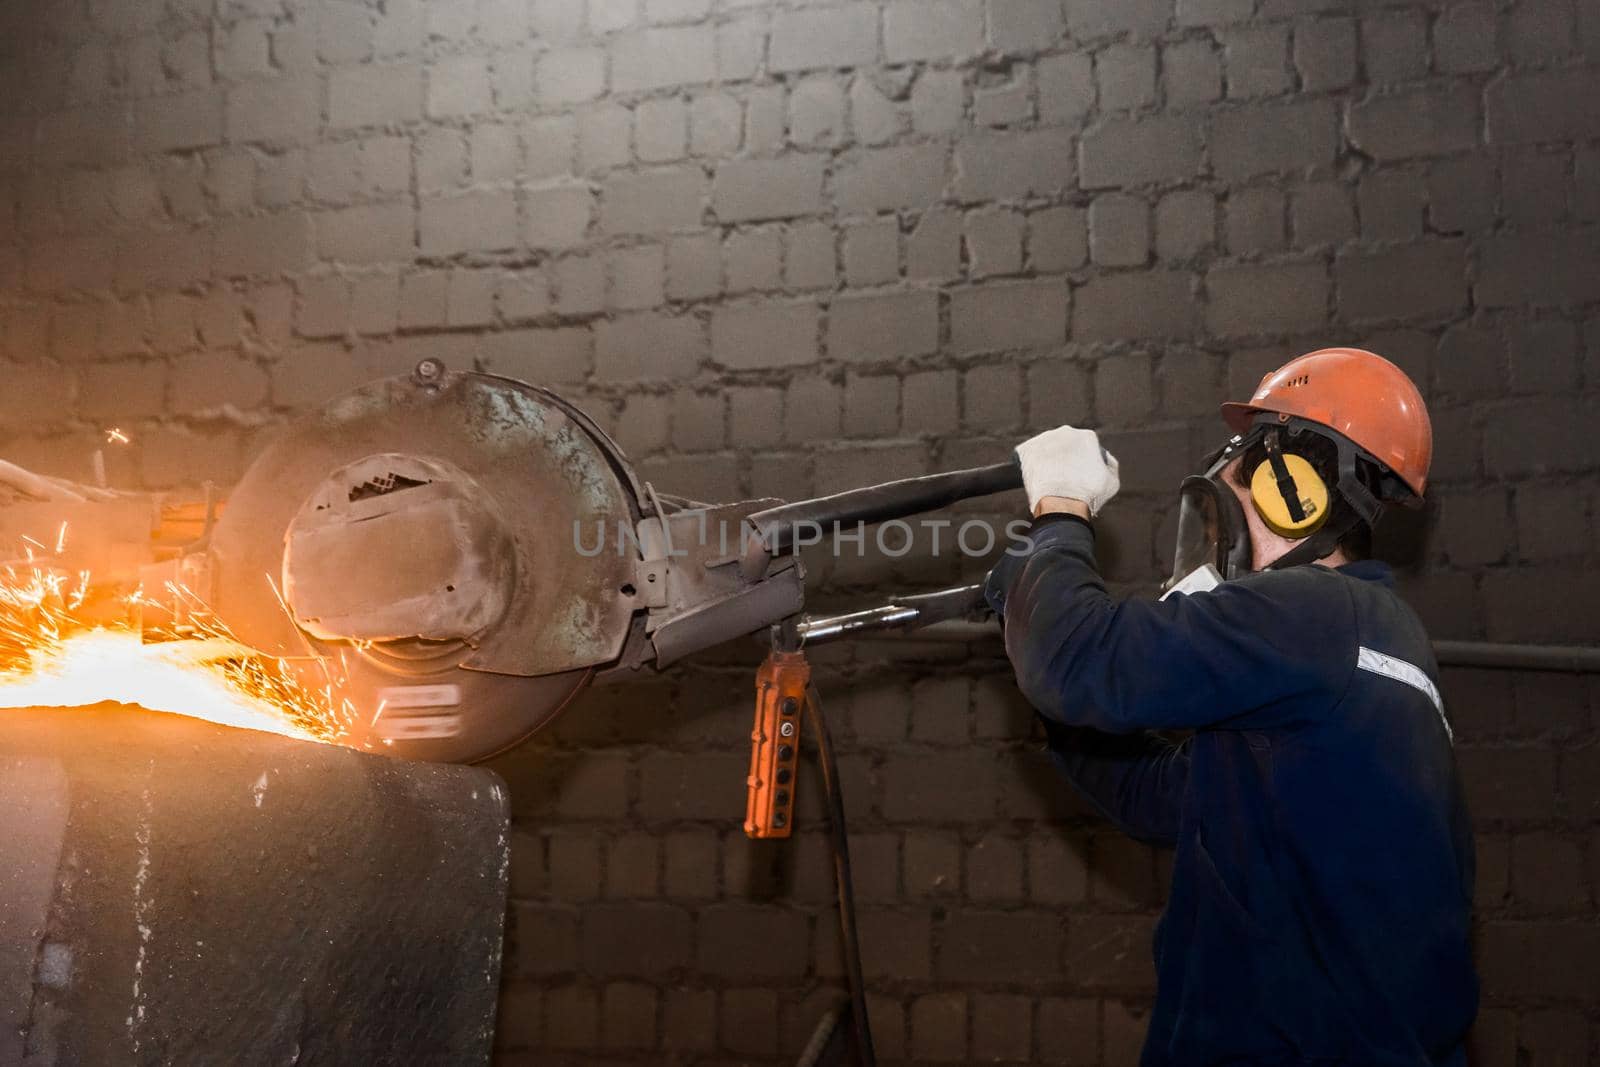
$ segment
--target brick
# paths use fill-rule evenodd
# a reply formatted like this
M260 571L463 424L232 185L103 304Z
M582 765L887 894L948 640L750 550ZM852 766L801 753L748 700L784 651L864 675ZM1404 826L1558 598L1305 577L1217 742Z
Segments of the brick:
M1220 177L1233 181L1268 172L1298 171L1332 164L1338 143L1336 111L1330 103L1322 100L1309 100L1290 104L1257 106L1219 113L1213 118L1211 152L1214 168Z
M657 1027L658 993L653 987L634 983L613 983L605 988L602 1002L600 1031L605 1047L623 1049L647 1049L654 1047Z
M687 378L693 376L708 352L704 327L691 315L672 316L656 313L641 313L616 317L596 324L596 372L602 379L610 381L644 378Z
M409 203L354 207L318 214L315 218L317 253L322 258L333 262L356 264L387 262L408 262L416 255L415 215Z
M956 1061L962 1059L967 1042L966 1028L967 1004L965 993L934 993L918 996L911 1006L911 1038L910 1051L917 1061Z
M428 67L426 82L425 111L432 118L447 118L479 114L492 108L492 96L488 66L483 58L475 56L455 56L436 61Z
M1421 13L1404 12L1363 19L1361 23L1361 44L1365 69L1369 81L1381 85L1397 83L1417 78L1426 73L1427 63L1426 29Z
M911 90L911 116L913 129L918 133L929 134L954 133L964 123L965 87L960 73L955 71L924 70L918 77Z
M1499 63L1496 14L1491 4L1474 2L1448 7L1434 21L1433 38L1435 67L1443 73L1454 74L1475 73L1493 70Z
M1483 239L1479 247L1477 280L1473 292L1479 306L1502 307L1525 303L1542 304L1563 304L1600 300L1600 273L1590 269L1600 255L1600 235L1581 231L1494 235Z
M1423 319L1450 314L1466 305L1465 248L1457 242L1436 242L1395 248L1381 253L1342 255L1336 262L1334 274L1340 316L1350 322L1367 322L1391 319Z
M990 912L965 909L951 915L944 924L935 974L941 979L965 982L1046 982L1059 979L1064 938L1062 918L1054 913Z
M613 92L630 93L712 81L716 76L714 37L698 27L671 27L629 32L614 38L610 44Z
M600 221L603 229L610 234L653 234L700 227L703 212L704 176L697 168L670 167L608 176L602 187Z
M1172 182L1188 178L1199 171L1201 163L1201 145L1199 132L1191 122L1181 118L1151 117L1142 119L1119 119L1107 121L1085 132L1079 143L1079 163L1080 183L1085 189Z
M768 51L768 67L775 73L827 68L850 68L868 65L877 60L878 14L875 4L852 3L841 6L775 12L772 21Z
M822 185L826 159L819 155L791 155L777 160L737 160L725 162L718 167L713 185L712 206L719 219L725 222L733 222L785 218L815 213L821 208Z
M423 100L422 68L413 64L367 65L336 69L330 72L328 83L330 128L346 129L370 126L386 126L419 120L422 116Z
M1083 341L1113 341L1127 339L1189 336L1195 332L1197 301L1192 292L1193 276L1183 271L1156 271L1097 275L1079 289L1076 295L1076 313L1073 325L1073 339Z
M975 88L973 96L973 114L976 124L982 126L1010 126L1026 122L1033 115L1033 104L1031 98L1031 87L1027 78L1019 77L998 86Z
M834 178L834 199L841 214L875 213L880 211L919 208L938 200L945 184L947 151L937 144L866 150L840 163Z
M1111 6L1094 0L1067 0L1066 11L1068 27L1074 38L1083 39L1129 34L1136 37L1151 37L1159 35L1171 20L1173 12L1173 0L1128 0Z
M898 276L898 223L890 218L848 226L844 231L841 257L847 284L857 287L866 287L893 282Z
M1039 1048L1038 1062L1076 1067L1096 1067L1101 1063L1098 1001L1085 998L1049 997L1039 1003L1037 1028Z
M559 48L543 54L537 60L534 76L535 92L544 107L556 108L597 99L605 91L606 69L606 54L598 48Z
M809 929L807 915L797 911L739 904L713 906L702 910L698 918L696 968L703 974L732 979L786 978L804 972L809 951Z
M1081 266L1087 261L1088 251L1086 213L1080 209L1060 206L1031 213L1028 217L1027 251L1029 265L1037 272L1057 273Z
M828 352L831 357L858 362L901 359L926 354L938 347L939 320L937 295L931 292L918 291L837 298L830 306L828 320Z
M1510 377L1512 389L1517 392L1538 392L1563 395L1577 391L1579 374L1578 333L1571 323L1559 320L1544 320L1517 326L1510 331Z
M1042 130L1033 132L971 135L957 143L955 155L956 174L954 189L957 196L967 201L1022 198L1031 195L1043 195L1070 186L1073 165L1071 136L1063 131Z
M132 293L142 289L180 289L204 279L210 274L212 247L201 235L184 229L167 231L139 230L125 235L119 240L115 257L115 286L119 292ZM49 285L53 290L64 282L66 274ZM80 254L89 255L97 246L90 245ZM106 264L103 256L98 266L103 268Z
M773 991L765 989L737 989L722 992L720 1034L723 1045L731 1051L749 1056L771 1056L776 1050L778 1027L777 996Z
M987 433L1016 427L1021 421L1020 369L1012 365L991 365L972 369L964 375L963 390L965 405L964 420L967 426L975 431Z
M135 109L135 144L147 151L160 152L206 147L221 143L223 131L223 98L213 90L159 97L140 102Z
M992 753L979 750L911 756L889 755L881 771L884 784L884 815L892 822L958 821L963 822L987 822L994 809L994 782L997 769Z
M985 1062L1012 1061L1019 1062L1031 1060L1033 1003L1029 997L1011 994L977 994L974 998L972 1021L973 1056Z
M1582 140L1600 136L1600 70L1579 68L1571 70L1518 74L1494 81L1485 91L1486 122L1489 144Z
M1028 369L1026 393L1029 411L1028 428L1039 431L1065 424L1080 425L1090 418L1090 396L1088 372L1083 366L1059 360L1051 360L1031 365Z
M234 484L242 472L242 457L238 431L209 432L164 427L145 431L141 439L140 467L144 486L158 489L182 485L194 487L209 481L219 484Z
M981 0L890 0L883 10L884 52L889 62L896 63L967 56L982 49L984 16Z
M1065 55L1042 57L1035 65L1039 102L1040 120L1047 124L1074 125L1085 116L1094 105L1095 93L1090 55L1083 53L1070 53Z
M989 0L988 9L987 38L990 45L1004 52L1024 54L1051 49L1059 44L1065 32L1065 25L1061 5L1053 0Z
M1326 320L1329 284L1326 269L1321 263L1292 263L1267 266L1216 267L1206 275L1206 287L1209 298L1206 315L1208 329L1220 336L1284 333L1316 328Z
M690 106L690 150L694 155L711 156L729 155L738 149L742 135L742 110L738 102L731 97L720 93L695 95Z
M1293 61L1304 89L1311 92L1343 88L1353 83L1357 68L1357 47L1355 25L1350 19L1334 18L1301 23L1294 30Z
M846 96L842 85L834 78L824 76L805 79L794 86L789 98L789 136L791 143L804 146L827 146L841 143L847 136Z
M1448 153L1470 148L1477 142L1479 123L1476 92L1472 87L1463 85L1392 96L1373 97L1352 106L1349 115L1349 135L1353 144L1379 160L1403 159Z
M729 305L717 308L713 313L711 328L711 351L714 362L733 369L800 365L815 362L818 357L818 329L819 311L816 305L807 303L769 303L752 305Z
M1487 632L1490 640L1560 644L1586 644L1600 639L1600 625L1586 609L1587 599L1600 593L1600 583L1591 573L1532 568L1519 571L1496 572L1486 576L1483 587Z
M225 126L228 139L233 142L274 141L295 141L304 139L315 133L320 121L320 111L315 82L284 77L270 81L245 83L230 90L227 96Z
M649 898L659 895L659 848L657 839L646 834L626 834L607 843L605 859L605 895L610 898Z
M1529 228L1558 222L1566 217L1570 169L1565 157L1527 151L1503 156L1501 164L1502 213L1506 221L1520 228Z
M577 158L582 170L588 174L627 164L631 157L631 116L627 109L615 106L598 106L584 110L578 117L577 138Z
M1572 4L1547 0L1533 0L1518 6L1510 12L1506 21L1505 47L1511 63L1517 66L1533 65L1561 58L1571 54L1575 27Z
M965 235L970 273L975 277L1017 273L1021 271L1023 263L1024 218L1017 212L1005 210L992 211L986 210L967 214L965 221Z
M1154 47L1128 44L1114 44L1095 56L1094 71L1100 105L1103 111L1134 110L1153 104L1156 94L1156 55Z
M468 252L501 250L515 247L518 241L517 210L513 194L508 191L495 192L476 192L450 197L422 200L419 217L419 246L423 255L446 256Z
M1231 29L1222 35L1228 97L1232 99L1253 99L1281 94L1292 86L1289 68L1289 26L1279 24Z
M1436 384L1439 391L1450 395L1496 395L1503 390L1503 367L1506 361L1504 347L1499 338L1488 331L1465 324L1450 327L1440 338L1436 363Z
M955 352L966 353L1044 346L1061 343L1065 338L1070 293L1063 281L1030 281L998 283L955 291L950 296L951 344Z
M1220 60L1211 42L1203 39L1182 41L1168 46L1163 51L1162 74L1166 91L1166 101L1169 107L1180 108L1212 102L1222 95L1222 73Z
M217 273L224 276L275 274L300 269L310 264L312 248L312 235L309 217L299 213L227 220L217 226L214 266Z
M942 370L908 375L902 381L902 414L901 429L908 434L948 434L959 426L957 378L954 372Z
M1589 923L1519 922L1490 921L1481 928L1477 939L1482 977L1486 996L1506 995L1584 999L1600 984L1600 926Z
M1090 205L1088 216L1090 254L1095 263L1108 266L1142 266L1148 258L1151 237L1148 205L1140 198L1117 194L1098 196Z
M563 184L536 188L524 193L522 208L522 239L531 249L565 249L583 245L594 214L594 193L587 185Z
M565 327L550 329L503 330L480 337L478 344L485 369L501 374L537 382L575 382L584 379L595 362L595 343L586 327Z
M1150 946L1154 922L1144 915L1072 915L1068 923L1063 968L1081 989L1151 990L1155 986Z
M634 111L634 143L636 156L643 162L668 162L682 159L688 151L689 110L683 101L676 99L643 101Z
M693 957L693 924L687 912L669 905L632 902L595 905L585 908L582 914L580 939L582 967L591 976L629 975L648 976L665 974L690 965Z

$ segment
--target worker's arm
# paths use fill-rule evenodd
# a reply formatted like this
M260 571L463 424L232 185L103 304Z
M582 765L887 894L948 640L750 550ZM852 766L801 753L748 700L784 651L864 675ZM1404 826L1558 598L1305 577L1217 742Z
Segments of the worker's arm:
M1189 776L1189 740L1178 745L1150 732L1115 735L1084 728L1067 727L1044 718L1052 756L1076 789L1099 813L1130 836L1156 844L1173 844L1177 840L1183 799Z
M1209 592L1156 601L1111 599L1097 570L1092 526L1077 516L1048 515L1035 522L1024 545L1012 548L991 573L985 588L987 601L1004 622L1006 647L1022 691L1045 717L1059 724L1125 734L1143 729L1197 728L1222 724L1268 726L1272 708L1294 694L1335 690L1349 674L1348 658L1332 651L1349 645L1354 608L1338 584L1306 567L1267 573L1229 582Z

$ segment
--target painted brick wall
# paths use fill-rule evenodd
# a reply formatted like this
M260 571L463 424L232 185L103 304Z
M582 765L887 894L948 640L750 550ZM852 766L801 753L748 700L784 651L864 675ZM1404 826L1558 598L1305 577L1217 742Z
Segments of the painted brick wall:
M1108 565L1119 584L1149 587L1170 540L1173 487L1221 433L1212 411L1288 355L1326 343L1366 343L1406 366L1433 404L1438 446L1434 507L1383 538L1405 563L1405 589L1440 637L1569 642L1600 640L1600 4L1593 0L847 0L45 0L0 11L0 454L79 476L102 428L118 424L135 442L113 456L118 484L160 487L234 478L272 424L353 384L432 355L557 386L589 407L660 487L701 498L801 494L998 458L1024 434L1066 421L1099 427L1122 460L1126 492L1105 517ZM504 1063L788 1063L837 989L839 970L814 778L802 783L803 830L790 845L750 845L739 832L754 647L739 644L647 685L591 695L552 732L502 760L519 819L501 1041ZM888 1060L1132 1064L1151 990L1148 939L1164 893L1165 859L1098 824L1052 777L995 648L876 642L818 656L842 741L879 1045ZM1596 684L1566 676L1449 671L1446 686L1478 825L1485 1008L1474 1042L1482 1065L1600 1062L1600 756ZM829 595L947 582L981 567L921 549L903 558L814 560ZM963 510L1004 518L1013 499Z

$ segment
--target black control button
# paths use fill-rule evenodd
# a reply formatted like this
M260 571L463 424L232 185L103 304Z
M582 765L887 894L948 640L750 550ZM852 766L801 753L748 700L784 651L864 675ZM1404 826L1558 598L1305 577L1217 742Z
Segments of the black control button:
M792 777L792 771L788 768L779 768L776 773L776 782L780 785L787 785L790 781Z
M780 761L787 761L792 759L794 753L792 746L786 744L778 746L777 757Z

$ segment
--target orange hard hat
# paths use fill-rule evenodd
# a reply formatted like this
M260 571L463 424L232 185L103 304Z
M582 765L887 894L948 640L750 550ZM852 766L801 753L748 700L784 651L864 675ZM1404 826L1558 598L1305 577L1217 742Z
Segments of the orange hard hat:
M1236 434L1245 432L1260 412L1301 418L1338 432L1389 470L1419 498L1425 490L1432 454L1432 426L1421 394L1407 375L1391 362L1374 353L1356 348L1326 348L1301 356L1265 376L1249 402L1222 404L1223 417Z

